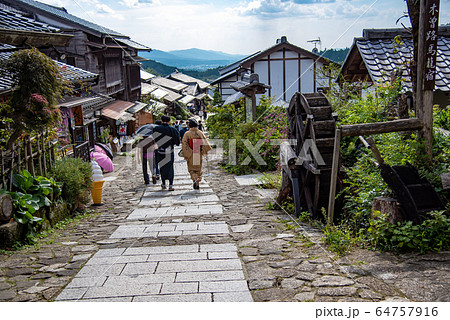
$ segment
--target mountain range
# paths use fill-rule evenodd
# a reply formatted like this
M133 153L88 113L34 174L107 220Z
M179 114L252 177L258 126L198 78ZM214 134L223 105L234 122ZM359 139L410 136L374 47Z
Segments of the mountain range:
M247 56L248 55L230 54L218 51L197 49L198 48L192 48L190 49L169 51L167 52L155 49L150 52L140 52L139 56L170 66L174 66L181 69L201 70L205 70L219 67L220 66L226 66Z

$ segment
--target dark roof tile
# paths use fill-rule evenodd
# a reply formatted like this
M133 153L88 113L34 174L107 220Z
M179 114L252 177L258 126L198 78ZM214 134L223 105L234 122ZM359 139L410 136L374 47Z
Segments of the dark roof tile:
M80 18L68 13L66 9L49 5L39 2L31 0L16 0L17 3L30 7L34 9L41 10L52 15L64 20L77 24L85 28L98 32L102 34L107 34L111 36L123 36L123 34L88 21Z
M61 74L64 78L70 82L83 81L88 81L96 79L98 75L82 69L66 64L61 62L55 61L60 68ZM6 91L10 90L13 83L11 77L2 70L0 68L0 91ZM13 51L4 51L0 53L0 60L7 60L13 53ZM4 44L0 44L0 50L10 49L14 49L14 46Z
M412 57L413 53L412 41L405 38L400 46L394 44L393 39L373 39L371 40L357 39L356 44L360 52L366 66L372 78L372 80L376 82L384 80L384 77L401 66L406 64ZM437 75L436 88L445 91L450 91L450 39L440 35L438 42ZM404 72L405 85L411 89L410 77Z
M0 6L0 28L6 29L17 30L31 31L40 32L61 32L58 28L39 22L31 18L27 17L25 13L20 13L12 8L2 5L4 6Z

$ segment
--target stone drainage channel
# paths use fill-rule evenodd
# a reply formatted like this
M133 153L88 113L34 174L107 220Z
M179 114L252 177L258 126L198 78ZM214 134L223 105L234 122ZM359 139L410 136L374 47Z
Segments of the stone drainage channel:
M160 183L148 186L138 206L114 232L109 238L113 242L118 240L122 243L120 248L101 249L92 257L58 296L55 301L75 301L79 300L102 301L150 301L161 302L166 301L207 302L253 302L244 274L241 262L238 256L236 244L229 236L229 227L227 223L220 220L223 209L217 196L205 181L200 184L200 190L194 190L184 160L176 157L174 191L161 190Z

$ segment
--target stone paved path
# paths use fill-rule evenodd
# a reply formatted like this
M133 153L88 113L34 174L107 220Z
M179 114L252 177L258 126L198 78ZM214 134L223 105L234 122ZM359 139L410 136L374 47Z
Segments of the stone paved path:
M193 190L184 160L177 157L175 167L177 172L174 183L175 191L162 190L158 184L147 187L138 206L112 234L109 239L136 240L122 247L107 249L100 249L86 264L56 299L60 301L86 300L101 301L159 301L225 302L253 301L234 242L214 244L214 235L229 236L229 225L220 219L223 208L214 192L206 182L201 183L200 190ZM165 237L179 240L184 239L187 244L159 246L139 244L138 240L147 238L160 239ZM194 217L196 221L182 222L184 217ZM200 240L195 236L210 236L208 240ZM165 220L172 217L177 219Z
M395 255L358 249L341 259L328 251L322 242L322 232L304 224L295 225L283 211L267 211L266 204L270 199L253 186L239 185L234 177L220 169L216 161L210 161L205 171L211 175L207 176L200 192L194 192L186 177L184 163L179 162L177 168L178 178L176 191L169 193L152 186L144 187L139 167L129 163L127 158L118 156L114 160L116 171L106 175L107 181L104 186L103 206L95 208L99 214L82 220L50 235L37 245L8 254L0 254L0 301L43 301L88 299L92 301L228 301L232 299L242 301L450 301L450 252L421 255L413 254ZM163 198L170 199L171 206L163 205ZM206 203L196 202L199 198L208 199Z

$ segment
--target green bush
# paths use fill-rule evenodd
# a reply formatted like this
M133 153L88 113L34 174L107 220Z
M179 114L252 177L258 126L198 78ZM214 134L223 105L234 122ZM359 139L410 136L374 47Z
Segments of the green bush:
M245 124L245 109L243 103L237 108L230 105L210 107L208 111L210 115L207 121L208 132L212 138L223 139L224 152L226 156L231 156L230 141L235 139L236 155L236 164L225 163L225 169L232 173L239 174L251 173L253 170L264 171L273 171L279 168L279 146L271 143L275 140L287 138L288 127L286 110L281 107L273 106L270 98L263 96L257 108L257 121ZM255 147L259 143L260 148L258 152L265 164L258 163L245 145L245 141Z
M92 187L92 180L91 182L92 171L91 164L78 158L64 158L58 161L57 161L51 173L52 177L57 181L63 183L62 192L62 198L65 200L76 209L81 204L86 204L89 200L88 194Z
M420 251L420 253L433 252L437 252L450 249L450 217L443 211L429 213L430 218L424 221L419 225L413 225L412 221L402 222L395 224L390 223L385 215L381 215L376 219L370 221L370 226L368 229L368 239L372 246L382 251L392 251L396 252L415 251Z

